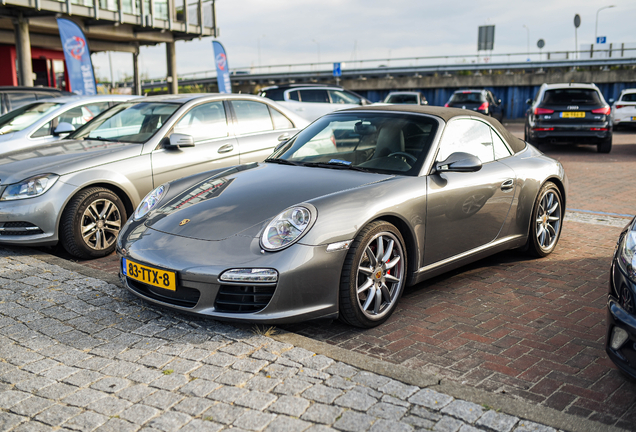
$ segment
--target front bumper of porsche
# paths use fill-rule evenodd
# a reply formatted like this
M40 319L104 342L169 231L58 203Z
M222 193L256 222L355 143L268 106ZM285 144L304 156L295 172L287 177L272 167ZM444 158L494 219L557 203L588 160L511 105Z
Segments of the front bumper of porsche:
M148 301L180 311L209 316L220 320L275 324L289 323L322 318L336 318L338 314L338 291L341 269L347 250L327 252L327 246L310 246L297 243L284 250L276 252L262 251L257 237L235 235L221 241L206 241L172 235L149 229L142 225L137 228L144 233L138 236L129 231L119 238L117 252L120 259L120 278L123 285L135 295ZM177 287L174 292L139 282L125 275L121 269L122 258L150 267L176 272ZM275 283L237 282L220 281L219 276L225 271L238 268L260 268L273 269L278 272L278 279Z

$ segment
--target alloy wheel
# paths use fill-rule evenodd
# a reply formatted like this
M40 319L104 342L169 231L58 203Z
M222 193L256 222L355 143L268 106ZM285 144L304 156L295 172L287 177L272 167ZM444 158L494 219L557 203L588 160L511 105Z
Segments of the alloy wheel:
M536 233L538 245L544 250L550 250L555 244L559 235L562 216L562 211L560 201L554 190L548 189L540 199L536 219Z
M103 250L109 248L116 240L122 225L122 217L116 204L110 200L102 198L94 201L87 207L82 216L81 221L81 235L86 245L90 248L97 251Z
M390 311L397 300L403 283L404 275L404 252L399 240L391 232L382 232L372 237L365 247L364 252L358 264L356 282L358 306L360 310L364 315L373 320L380 319Z

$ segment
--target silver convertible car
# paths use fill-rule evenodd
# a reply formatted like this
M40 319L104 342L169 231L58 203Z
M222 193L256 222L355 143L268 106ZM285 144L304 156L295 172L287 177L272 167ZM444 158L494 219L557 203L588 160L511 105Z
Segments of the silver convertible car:
M120 233L116 246L121 259L121 283L142 299L176 309L227 320L274 323L338 317L353 326L372 327L384 322L394 310L405 287L505 249L521 248L538 257L552 253L560 237L568 183L562 165L508 132L496 120L460 109L396 105L343 110L324 116L283 144L263 163L252 163L213 171L162 184L147 195Z
M147 193L165 182L204 171L265 159L282 140L287 140L308 122L266 99L249 95L190 94L147 97L120 104L108 110L63 140L25 150L0 155L0 244L35 246L53 245L60 241L68 252L79 258L99 257L112 253L121 227Z

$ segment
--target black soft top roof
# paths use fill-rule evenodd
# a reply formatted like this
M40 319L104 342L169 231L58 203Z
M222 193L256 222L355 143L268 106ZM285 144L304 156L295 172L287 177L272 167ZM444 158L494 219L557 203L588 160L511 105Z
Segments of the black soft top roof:
M455 117L464 117L468 116L478 118L490 124L506 141L515 153L517 153L525 149L526 145L525 141L516 137L511 133L496 120L488 116L472 111L457 108L411 105L379 105L377 106L367 106L345 110L342 112L351 111L370 110L421 113L436 116L447 122Z

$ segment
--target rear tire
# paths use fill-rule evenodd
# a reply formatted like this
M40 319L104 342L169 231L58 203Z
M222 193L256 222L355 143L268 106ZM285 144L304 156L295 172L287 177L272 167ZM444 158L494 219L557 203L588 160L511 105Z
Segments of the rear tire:
M612 137L608 137L610 138L604 140L597 144L597 149L598 153L609 153L611 152L612 144Z
M531 215L529 236L525 248L530 255L537 257L544 257L550 254L555 248L558 242L562 228L564 212L562 201L561 193L554 183L550 182L546 182L540 190L534 205Z
M62 214L60 226L60 235L61 243L68 253L77 258L84 259L98 258L111 254L115 249L117 236L126 220L126 213L124 205L120 198L110 190L98 186L81 191L72 198Z
M379 221L370 224L363 229L354 240L346 257L341 276L339 295L340 299L340 319L345 322L356 327L367 328L378 326L387 320L394 311L405 286L407 271L407 257L403 238L395 226L387 222Z

